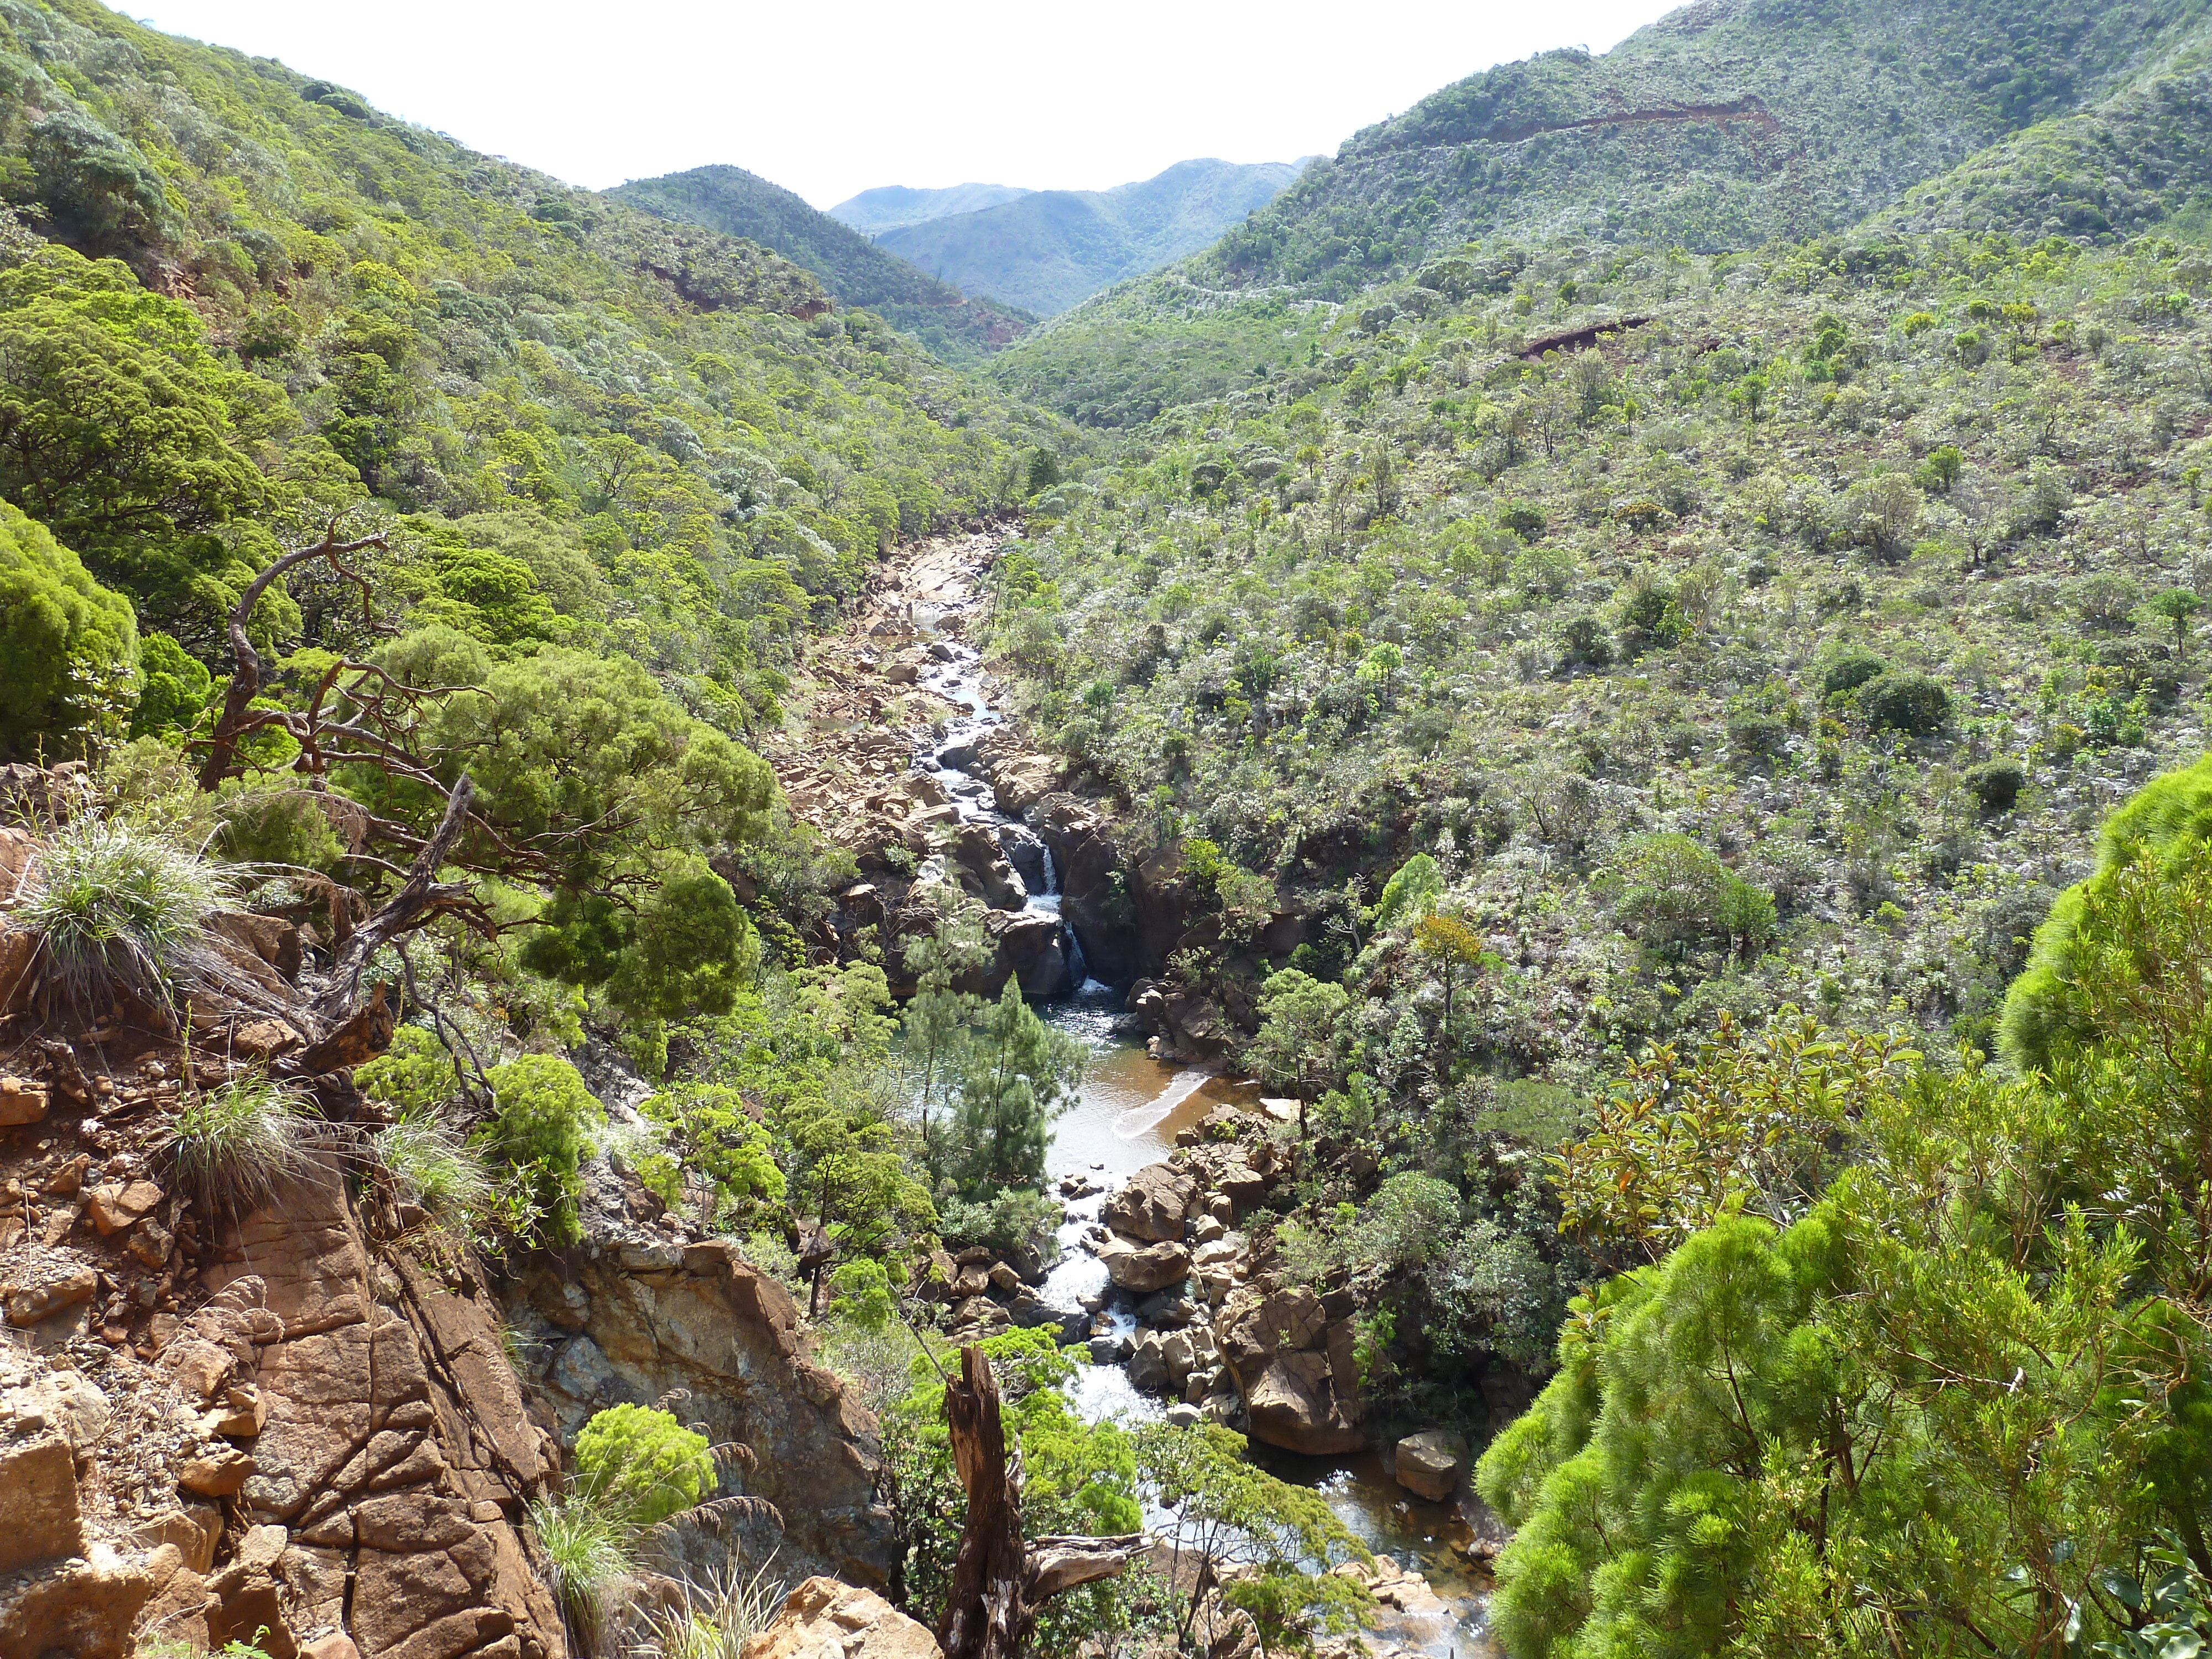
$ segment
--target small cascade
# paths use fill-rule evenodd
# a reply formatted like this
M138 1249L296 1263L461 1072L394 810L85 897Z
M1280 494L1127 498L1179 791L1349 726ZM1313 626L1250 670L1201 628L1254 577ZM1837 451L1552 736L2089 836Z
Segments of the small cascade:
M963 760L972 761L974 751L990 731L1002 723L1000 715L991 707L977 652L964 644L942 638L932 648L941 665L924 678L927 688L969 712L946 722L943 732L915 755L913 768L943 785L962 823L994 828L1021 823L987 804L994 796L991 787L968 770ZM1061 892L1057 868L1049 847L1039 840L1043 874L1042 890L1028 891L1024 911L1061 917ZM1069 983L1079 992L1089 987L1087 963L1075 932L1062 923L1060 945L1070 971ZM942 876L944 866L941 858L926 862L917 873L925 880ZM938 618L933 615L927 625L933 627Z

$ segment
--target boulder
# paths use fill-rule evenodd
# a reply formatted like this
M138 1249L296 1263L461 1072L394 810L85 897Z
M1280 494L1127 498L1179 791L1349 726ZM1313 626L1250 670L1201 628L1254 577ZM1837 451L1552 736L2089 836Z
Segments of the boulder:
M990 828L976 823L962 825L951 848L951 856L961 872L961 884L981 897L988 907L994 910L1019 911L1026 904L1030 890L1013 866L1002 854L998 838Z
M1245 1401L1252 1437L1286 1449L1316 1455L1339 1455L1366 1445L1352 1320L1328 1321L1321 1298L1308 1288L1246 1285L1231 1290L1213 1322L1220 1352Z
M1449 1500L1467 1471L1469 1449L1463 1437L1445 1431L1428 1431L1399 1440L1395 1453L1395 1476L1399 1485L1432 1502Z
M1188 1214L1198 1194L1197 1183L1190 1175L1171 1164L1158 1162L1139 1170L1121 1190L1108 1200L1101 1214L1108 1227L1127 1237L1149 1242L1181 1238Z
M131 1651L131 1630L158 1585L178 1572L181 1559L173 1545L149 1553L122 1554L108 1545L94 1543L86 1556L70 1557L43 1571L0 1578L0 1655L23 1659L46 1654L66 1654L72 1659L120 1659Z
M998 762L994 769L994 805L1000 813L1016 816L1025 812L1059 786L1061 772L1058 761L1042 755L1024 754Z
M86 1199L86 1213L104 1237L131 1226L160 1203L164 1194L159 1185L139 1180L127 1183L108 1182L94 1188Z
M1187 1279L1192 1265L1189 1252L1180 1244L1168 1241L1143 1245L1116 1234L1098 1246L1097 1254L1115 1285L1143 1294L1162 1290Z
M847 1585L830 1577L816 1576L791 1593L773 1622L744 1642L740 1659L942 1659L942 1650L927 1628L896 1610L873 1591Z
M1338 1456L1362 1450L1367 1443L1364 1431L1346 1419L1334 1400L1328 1357L1318 1352L1286 1351L1277 1355L1249 1380L1240 1376L1253 1436L1269 1444L1306 1455Z
M40 1430L0 1439L0 1575L51 1559L80 1554L83 1546L73 1451L69 1439L56 1425L45 1424L43 1413L33 1412L28 1419L46 1425ZM18 1413L9 1426L21 1431L27 1418Z
M1042 997L1061 995L1072 988L1072 975L1063 944L1063 926L1059 918L1046 911L993 909L985 917L985 934L996 948L991 981L994 988L1002 988L1009 975L1018 981L1025 995Z
M1048 857L1042 842L1032 832L1017 823L998 824L995 833L1001 856L1017 871L1030 893L1036 894L1049 891Z
M1129 1384L1139 1391L1155 1394L1167 1392L1175 1382L1166 1360L1164 1339L1157 1332L1142 1333L1133 1343L1126 1368Z
M88 1299L97 1288L97 1273L89 1264L54 1250L37 1250L9 1264L0 1279L0 1303L9 1323L20 1328L37 1324L54 1314Z

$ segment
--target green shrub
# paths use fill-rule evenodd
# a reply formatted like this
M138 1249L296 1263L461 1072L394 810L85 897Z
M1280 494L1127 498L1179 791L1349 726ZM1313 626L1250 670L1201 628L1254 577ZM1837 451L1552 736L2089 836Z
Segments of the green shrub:
M130 601L96 582L75 553L10 503L0 501L0 760L71 758L94 738L120 731L139 647Z
M421 1025L398 1026L387 1051L355 1070L355 1083L365 1095L395 1109L401 1116L433 1115L454 1097L456 1080L452 1057L436 1035Z
M579 1166L591 1151L591 1133L604 1123L604 1113L573 1064L555 1055L527 1055L493 1069L488 1075L495 1094L495 1115L489 1139L497 1155L514 1166L528 1187L539 1211L539 1229L547 1242L573 1243L580 1234L576 1206L582 1190Z
M2027 779L2025 769L2019 761L2008 757L1999 757L1971 769L1965 778L1984 813L1994 814L2011 811Z
M2085 1039L2087 1032L2075 964L2081 942L2079 931L2087 895L2114 884L2118 872L2147 854L2157 854L2170 869L2199 852L2212 832L2212 755L2192 766L2161 776L2146 786L2111 817L2100 835L2096 872L2061 894L2035 934L2027 966L2010 987L2006 999L2000 1034L2001 1051L2007 1060L2023 1070L2048 1067L2062 1048Z
M238 863L331 872L345 854L325 812L308 792L291 789L252 789L228 797L220 809L222 825L215 845L226 858Z
M226 870L149 831L87 814L57 829L38 854L14 922L40 937L42 975L73 1008L84 1012L103 1010L118 991L167 1006L198 988L222 982L225 967L205 933L209 916L232 900L234 886Z
M713 1493L718 1477L709 1442L665 1410L623 1403L597 1413L580 1432L574 1451L575 1489L633 1527L650 1527L684 1510L692 1509Z
M1676 951L1709 944L1760 949L1772 938L1777 912L1771 895L1736 876L1717 855L1685 835L1662 833L1637 836L1626 845L1616 864L1616 913L1625 930L1660 951Z
M272 1200L283 1185L305 1175L311 1164L307 1144L308 1121L301 1098L289 1089L261 1078L248 1078L182 1101L167 1131L162 1151L174 1181L197 1201L221 1212L246 1213Z
M1443 891L1445 884L1440 866L1432 856L1418 853L1401 866L1386 884L1370 917L1372 927L1379 932L1410 911L1415 913Z
M129 728L133 737L191 732L210 701L213 680L209 670L166 633L149 633L140 641L141 689Z
M1832 698L1855 691L1885 672L1887 666L1885 659L1863 646L1848 645L1838 648L1827 657L1821 670L1823 696Z
M1917 736L1929 736L1940 730L1950 714L1950 696L1942 684L1918 671L1891 669L1876 676L1859 689L1859 706L1876 730L1893 730Z

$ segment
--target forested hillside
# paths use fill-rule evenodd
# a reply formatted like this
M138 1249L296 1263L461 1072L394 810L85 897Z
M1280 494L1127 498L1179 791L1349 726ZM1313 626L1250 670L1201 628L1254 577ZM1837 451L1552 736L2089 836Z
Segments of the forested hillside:
M1006 414L867 314L836 310L811 276L749 243L667 223L383 118L341 90L256 60L162 39L97 9L7 8L6 193L27 231L12 233L9 310L26 346L7 360L15 418L6 488L135 602L141 623L222 672L221 615L255 568L305 524L359 501L416 515L379 601L513 610L488 635L619 643L699 713L735 731L770 708L792 635L854 586L883 544L994 502L1007 467ZM67 419L89 375L122 398L95 419Z
M1016 338L1035 319L988 299L972 299L884 249L859 231L814 209L793 194L736 167L714 166L623 185L607 193L670 222L698 226L752 240L813 272L840 303L872 309L946 361L970 361Z

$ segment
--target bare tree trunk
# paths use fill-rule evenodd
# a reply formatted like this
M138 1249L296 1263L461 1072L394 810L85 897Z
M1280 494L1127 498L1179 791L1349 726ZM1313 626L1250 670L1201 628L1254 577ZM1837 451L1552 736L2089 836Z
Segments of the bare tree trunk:
M1008 1453L995 1375L979 1347L970 1345L961 1350L961 1375L946 1383L945 1412L956 1465L967 1496L967 1517L939 1635L947 1659L1018 1659L1026 1648L1042 1604L1066 1590L1122 1573L1133 1555L1152 1543L1142 1533L1109 1538L1047 1537L1025 1544L1020 1510L1022 1478L1018 1453Z
M270 586L295 568L318 558L328 560L337 572L360 585L362 580L339 562L344 556L372 547L381 549L388 546L388 538L381 533L340 543L334 524L322 541L285 553L257 574L243 592L228 618L228 633L234 659L234 672L226 693L224 705L212 731L198 781L201 790L213 792L230 771L251 704L262 685L262 663L247 632L252 613Z
M316 999L315 1012L330 1027L342 1028L377 1005L364 1006L362 997L362 976L379 948L443 914L468 910L475 902L471 888L467 884L440 884L434 878L467 823L474 791L473 782L465 772L453 787L441 823L418 855L398 890L354 932L339 951L322 994Z

